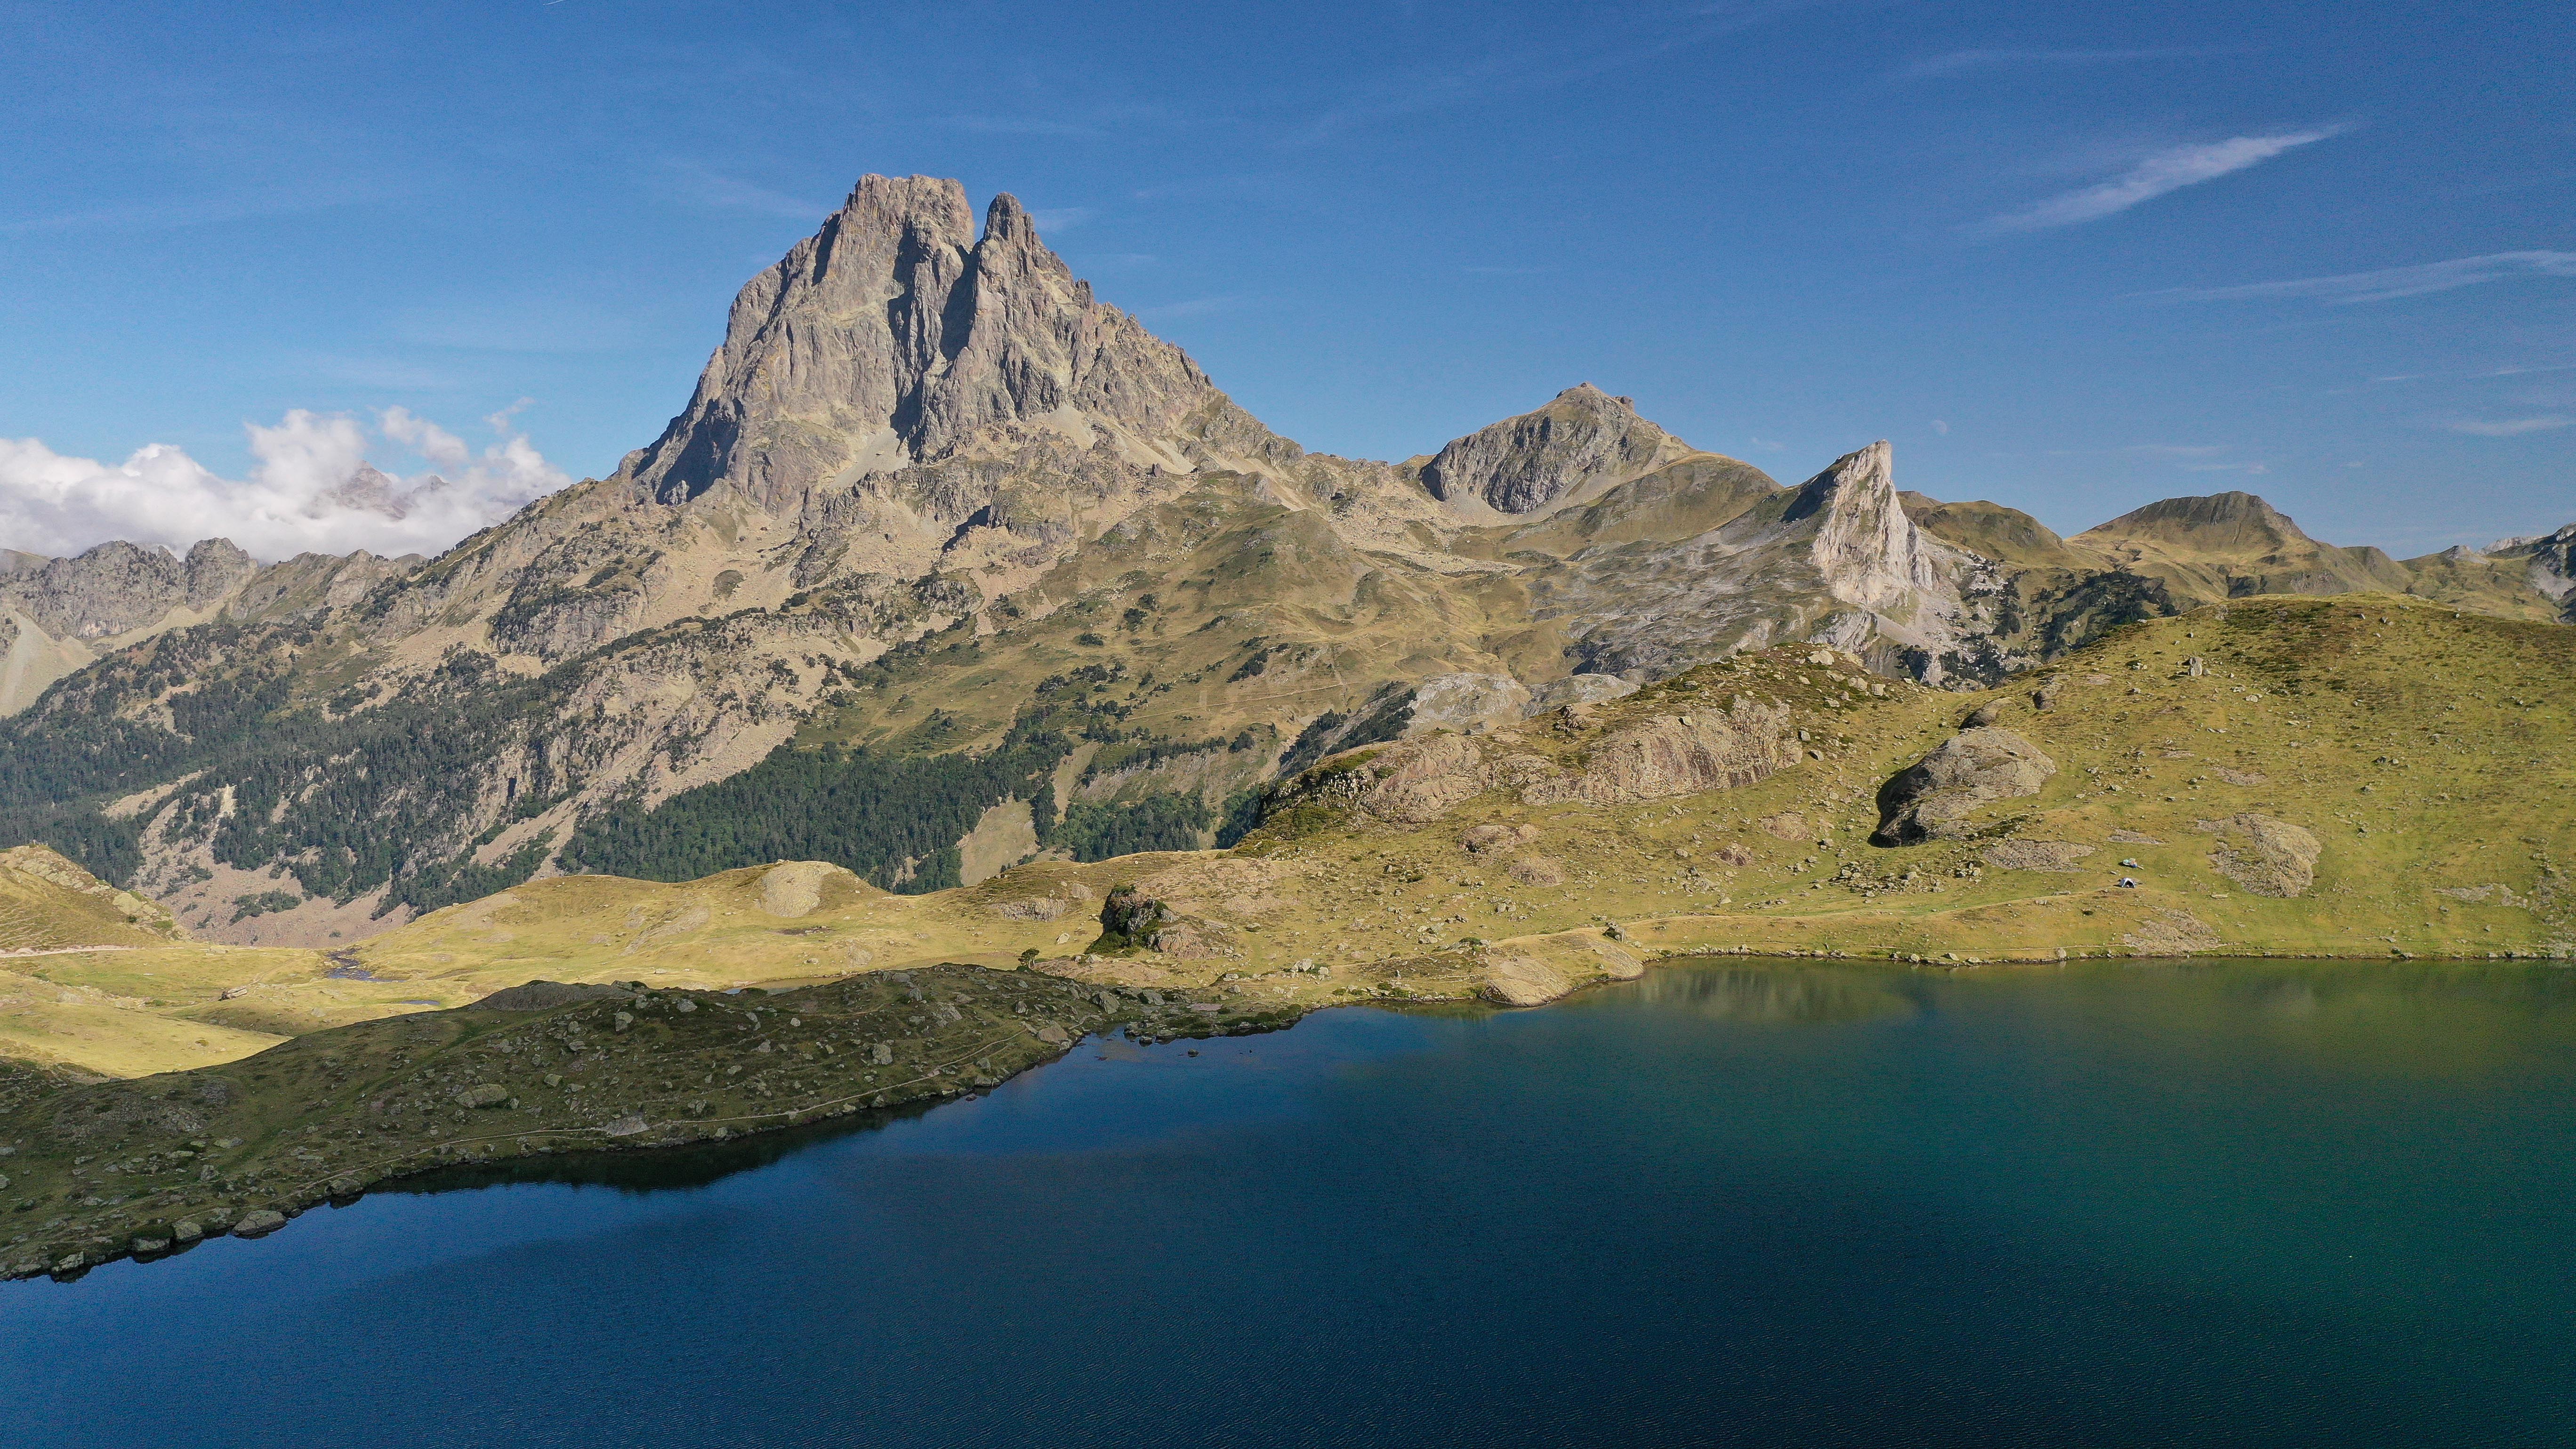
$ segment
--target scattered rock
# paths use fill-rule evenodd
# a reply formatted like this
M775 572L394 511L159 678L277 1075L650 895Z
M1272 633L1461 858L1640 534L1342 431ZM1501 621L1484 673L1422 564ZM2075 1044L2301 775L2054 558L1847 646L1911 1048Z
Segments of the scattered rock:
M1750 848L1738 842L1727 842L1712 853L1712 859L1724 866L1739 868L1751 865L1756 858Z
M890 1043L879 1041L872 1047L871 1058L873 1063L880 1066L891 1065L894 1060L894 1053Z
M637 1135L647 1130L647 1121L639 1114L630 1113L614 1118L601 1127L604 1134L611 1137L623 1137Z
M1895 846L1966 835L1965 817L1979 807L1997 801L2036 794L2056 771L2055 763L2026 738L1997 726L1970 727L1940 744L1915 765L1891 778L1877 794L1882 823L1870 838L1875 845Z
M199 1241L204 1235L204 1227L194 1220L182 1220L173 1225L173 1238L180 1246Z
M2114 829L2109 834L2109 839L2116 843L2123 843L2153 845L2160 845L2164 843L2159 839L2129 829Z
M1988 865L2001 870L2072 872L2083 870L2082 858L2096 852L2093 846L2070 842L2009 840L1992 845L1985 853L1984 860Z
M502 1106L509 1098L508 1090L500 1084L486 1083L466 1089L455 1094L455 1099L459 1104L469 1108L484 1109Z
M2254 894L2280 898L2297 898L2313 885L2315 864L2323 851L2320 840L2306 828L2258 814L2242 813L2221 819L2197 822L2197 829L2223 837L2211 850L2211 862L2221 873Z
M1067 1032L1059 1025L1049 1021L1037 1028L1035 1034L1038 1039L1050 1045L1060 1046L1069 1044L1070 1038Z
M1558 886L1564 884L1566 878L1562 866L1547 857L1531 855L1517 858L1508 865L1507 872L1516 883L1534 886Z
M2268 783L2268 777L2258 772L2242 771L2229 768L2218 768L2213 772L2217 778L2231 785L2249 788L2262 786Z
M1962 730L1984 728L1998 724L2005 711L2005 701L1993 700L1978 706L1961 723Z

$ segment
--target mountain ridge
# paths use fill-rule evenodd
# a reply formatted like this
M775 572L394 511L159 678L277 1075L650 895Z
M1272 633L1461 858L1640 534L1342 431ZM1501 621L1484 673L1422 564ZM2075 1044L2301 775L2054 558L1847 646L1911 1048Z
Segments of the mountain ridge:
M1092 295L1007 194L976 220L956 181L868 176L821 229L747 283L685 409L615 471L540 499L431 560L297 560L260 569L204 543L211 595L171 567L115 553L0 573L0 601L51 599L58 636L13 605L11 658L63 665L0 731L0 833L39 840L174 907L199 935L274 945L352 940L436 907L569 867L646 875L747 858L722 813L750 798L880 886L915 891L957 881L968 837L1077 857L1220 842L1268 781L1334 749L1436 729L1496 728L1555 702L1603 698L1742 649L1819 642L1927 683L1985 684L2060 655L2113 626L2251 592L2404 587L2537 619L2566 611L2566 544L2542 540L2423 567L2316 543L2250 494L2147 508L2067 540L1997 504L1945 505L1898 493L1889 445L1859 448L1796 487L1673 436L1590 383L1401 464L1312 454L1244 411L1180 350ZM69 585L123 568L152 574L151 587Z

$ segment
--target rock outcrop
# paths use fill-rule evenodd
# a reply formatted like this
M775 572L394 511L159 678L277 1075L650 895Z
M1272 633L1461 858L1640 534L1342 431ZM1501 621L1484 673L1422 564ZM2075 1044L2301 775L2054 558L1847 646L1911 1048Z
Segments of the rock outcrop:
M2009 729L1985 726L1966 729L1935 747L1922 760L1888 780L1876 797L1882 821L1870 840L1880 846L1901 846L1971 834L1966 818L1983 805L2037 794L2056 770L2056 764L2032 742Z
M2561 606L2560 615L2563 621L2576 625L2576 522L2547 535L2503 539L2482 552L2489 558L2501 562L2523 564L2526 579L2532 589Z
M1984 599L1995 592L1994 564L1930 538L1911 521L1893 484L1891 447L1882 441L1848 455L1803 484L1748 501L1739 513L1692 538L1580 550L1557 573L1532 583L1543 608L1577 639L1572 651L1586 671L1661 676L1700 658L1810 639L1861 655L1876 667L1940 682L1961 671L1992 672L1974 656Z
M1607 807L1749 785L1797 762L1800 750L1786 705L1739 696L1725 708L1691 715L1646 717L1618 727L1596 741L1574 769L1510 743L1441 733L1341 754L1305 773L1283 789L1273 809L1312 805L1351 809L1391 824L1428 824L1488 789L1510 789L1528 806L1575 802ZM1472 852L1503 848L1532 839L1507 826L1477 826L1464 833L1460 843Z
M2221 837L2210 852L2211 863L2219 872L2251 893L2278 898L2297 898L2314 884L2315 866L2324 849L2316 836L2303 827L2256 813L2241 813L2228 817L2197 822L2197 829Z

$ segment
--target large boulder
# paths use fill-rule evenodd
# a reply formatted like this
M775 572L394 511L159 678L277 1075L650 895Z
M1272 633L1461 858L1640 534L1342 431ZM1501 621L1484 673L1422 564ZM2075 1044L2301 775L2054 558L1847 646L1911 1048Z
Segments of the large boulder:
M1995 726L1966 728L1928 753L1923 759L1890 779L1879 791L1877 802L1883 822L1870 838L1875 845L1897 846L1968 835L1967 815L1992 802L2035 795L2056 772L2056 764L2023 735Z

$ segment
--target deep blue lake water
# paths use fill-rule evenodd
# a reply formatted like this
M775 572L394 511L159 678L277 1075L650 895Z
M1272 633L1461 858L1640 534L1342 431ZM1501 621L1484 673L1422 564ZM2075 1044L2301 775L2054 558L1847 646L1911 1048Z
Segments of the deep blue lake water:
M1098 1041L983 1098L868 1127L678 1156L549 1163L556 1180L459 1179L309 1212L275 1237L0 1289L0 1441L12 1446L773 1445L2539 1444L2576 1442L2576 974L2553 969L2215 963L1942 974L1731 961L1670 968L1536 1012L1437 1015L1342 1009L1277 1035L1143 1049Z

